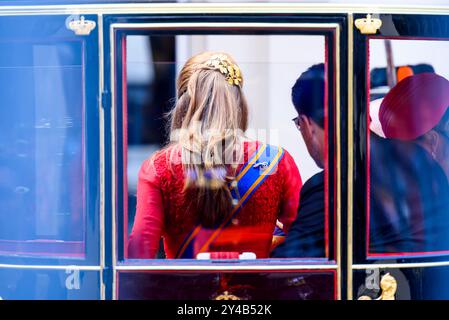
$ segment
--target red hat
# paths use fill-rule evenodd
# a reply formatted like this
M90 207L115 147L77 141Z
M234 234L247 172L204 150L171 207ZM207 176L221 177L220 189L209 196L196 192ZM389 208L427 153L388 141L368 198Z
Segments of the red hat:
M402 140L413 140L421 136L429 131L437 125L446 111L449 104L449 81L443 77L433 73L422 73L409 76L397 83L388 93L384 98L380 107L379 117L385 137Z

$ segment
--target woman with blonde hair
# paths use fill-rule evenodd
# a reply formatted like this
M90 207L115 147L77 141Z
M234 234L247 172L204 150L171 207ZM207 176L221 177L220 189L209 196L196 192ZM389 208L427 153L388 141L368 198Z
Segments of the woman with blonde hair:
M167 258L194 258L201 252L235 254L252 251L259 258L268 258L277 219L286 231L296 216L300 189L302 184L299 172L291 155L281 148L250 140L244 134L248 125L248 106L242 90L243 80L240 69L228 53L205 52L188 59L177 80L177 102L170 115L170 130L171 142L164 148L143 162L139 174L136 216L128 247L129 258L154 258L158 250L160 238L164 239L164 247Z

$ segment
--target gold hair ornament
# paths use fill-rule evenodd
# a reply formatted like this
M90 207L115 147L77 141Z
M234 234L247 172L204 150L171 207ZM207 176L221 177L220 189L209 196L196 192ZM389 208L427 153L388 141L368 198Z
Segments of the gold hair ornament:
M236 64L232 63L226 55L213 55L206 63L207 66L217 70L224 75L227 82L231 85L235 85L241 87L242 81L241 73L239 68Z

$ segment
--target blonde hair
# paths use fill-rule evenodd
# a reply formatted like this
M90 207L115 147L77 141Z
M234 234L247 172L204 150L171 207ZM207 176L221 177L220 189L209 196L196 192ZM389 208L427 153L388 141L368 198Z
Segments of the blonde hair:
M238 163L241 157L242 141L243 133L247 130L248 116L248 106L239 81L232 82L226 75L227 71L221 66L230 66L239 72L239 68L229 54L218 52L204 52L189 59L184 66L177 80L178 100L170 116L170 134L181 149L183 167L187 177L185 188L195 190L196 200L199 222L208 227L212 227L223 221L224 217L232 210L232 199L226 184L232 180L235 173L231 173L227 164ZM214 59L220 61L220 66L210 62Z

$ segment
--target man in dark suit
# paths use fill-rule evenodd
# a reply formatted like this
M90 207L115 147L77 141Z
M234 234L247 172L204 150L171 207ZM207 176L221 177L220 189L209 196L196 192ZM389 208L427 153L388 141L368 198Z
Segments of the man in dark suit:
M297 218L292 225L284 242L273 251L272 257L284 258L291 257L325 257L324 229L325 225L324 212L324 171L320 171L309 179L303 186L300 193L300 201ZM293 121L301 133L309 153L319 167L324 168L325 143L324 138L324 109L325 87L325 73L323 64L318 64L311 67L298 78L292 89L292 101L298 115Z

